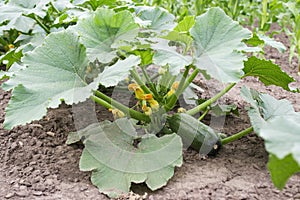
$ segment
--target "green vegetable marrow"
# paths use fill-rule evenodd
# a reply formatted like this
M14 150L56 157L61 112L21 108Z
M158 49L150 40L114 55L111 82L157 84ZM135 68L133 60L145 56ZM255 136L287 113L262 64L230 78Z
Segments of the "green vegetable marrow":
M175 114L167 119L167 122L171 130L181 136L183 143L186 147L191 147L198 151L202 154L209 155L215 155L221 147L221 141L219 135L211 128L193 117L189 115L184 113Z

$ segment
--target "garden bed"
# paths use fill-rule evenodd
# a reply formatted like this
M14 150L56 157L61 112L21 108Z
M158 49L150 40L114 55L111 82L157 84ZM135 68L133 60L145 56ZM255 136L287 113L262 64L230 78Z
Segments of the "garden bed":
M108 199L107 197L99 193L97 188L90 183L90 173L79 171L78 165L83 146L79 145L66 146L65 142L68 132L76 130L72 114L72 107L62 104L58 109L50 110L47 116L40 120L24 126L19 126L9 131L3 129L2 124L4 120L4 110L10 97L8 92L0 90L0 160L0 199L65 199ZM192 150L185 150L183 167L176 169L174 177L169 181L168 185L157 191L151 192L142 185L134 185L132 189L135 193L123 198L137 198L142 197L146 191L146 199L300 199L300 175L295 175L289 180L284 190L280 191L273 186L266 165L268 158L262 140L252 133L240 140L225 146L216 157L210 157L206 159L200 158L199 154ZM241 86L246 85L262 92L267 92L279 99L287 99L292 102L296 111L300 111L300 101L299 94L289 93L278 87L266 87L254 78L246 78L220 100L227 103L238 102L238 107L242 108L245 103L238 94ZM290 67L288 60L288 52L281 54L274 49L268 48L266 52L266 57L273 60L298 81L293 85L299 87L300 78L297 74L298 70L296 59ZM251 126L246 111L240 109L240 117L228 116L223 127L218 128L228 134L237 132ZM97 107L97 116L99 121L113 117L107 110ZM205 84L203 89L222 88L217 82L210 81ZM282 34L274 37L289 47L288 38ZM204 92L201 97L210 97L211 95Z

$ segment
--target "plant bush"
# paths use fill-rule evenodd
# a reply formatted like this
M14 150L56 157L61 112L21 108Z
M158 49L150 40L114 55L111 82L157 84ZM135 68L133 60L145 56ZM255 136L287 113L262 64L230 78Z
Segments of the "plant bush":
M230 137L216 132L201 121L205 115L211 112L215 102L234 87L242 79L249 76L257 77L264 85L275 85L293 93L299 90L288 87L293 79L272 62L252 56L247 58L250 52L256 52L261 50L254 41L257 36L234 21L220 8L211 8L199 16L187 16L177 21L175 16L161 7L136 6L135 4L114 4L103 7L102 1L74 1L71 7L77 3L81 5L79 9L83 10L73 25L73 20L60 24L56 31L50 30L55 26L52 19L47 28L42 28L46 37L41 44L28 51L23 51L24 56L20 62L22 67L5 76L10 79L1 85L3 89L12 91L12 96L6 110L4 127L8 129L40 119L47 114L47 108L56 108L63 102L70 105L85 101L89 98L113 112L115 120L96 123L76 132L69 134L67 144L82 141L85 146L80 161L80 169L84 171L92 171L91 179L101 192L111 197L116 197L129 191L131 183L140 183L145 182L150 189L154 190L164 186L174 173L174 168L182 165L182 146L190 146L204 155L217 153L221 146L236 140L245 135L254 132L264 139L266 148L269 153L268 167L275 186L282 189L289 177L300 171L299 136L299 113L294 111L292 104L286 100L277 100L271 96L245 87L241 88L241 95L249 104L248 112L252 126ZM198 74L203 74L207 79L212 78L227 86L215 96L198 104L192 97L197 98L191 87L198 89L192 82ZM101 88L114 87L124 83L135 98L136 103L134 107L127 106L107 95ZM181 95L192 108L183 108L175 109L178 100ZM59 10L57 5L50 1L42 5L49 10ZM230 112L234 107L221 105L223 112ZM32 19L32 11L28 11L27 20ZM43 19L48 15L40 15L39 20ZM192 116L201 114L199 120ZM154 72L148 69L156 65ZM56 19L70 19L61 16Z

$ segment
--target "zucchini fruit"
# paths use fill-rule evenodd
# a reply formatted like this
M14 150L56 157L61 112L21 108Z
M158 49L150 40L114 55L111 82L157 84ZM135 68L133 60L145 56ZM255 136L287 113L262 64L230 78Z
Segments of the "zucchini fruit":
M202 154L207 155L214 155L218 152L221 147L221 141L219 136L213 129L191 116L187 114L183 113L178 113L167 118L167 121L169 128L180 136L185 147L191 147Z

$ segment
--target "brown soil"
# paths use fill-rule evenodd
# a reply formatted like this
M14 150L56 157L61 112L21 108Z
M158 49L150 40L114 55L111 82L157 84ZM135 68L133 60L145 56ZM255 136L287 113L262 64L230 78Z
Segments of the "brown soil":
M97 190L89 181L90 173L79 171L78 163L83 147L79 145L66 146L65 142L68 132L76 131L71 107L64 105L57 109L49 111L47 116L41 120L33 122L25 126L19 126L10 131L5 130L1 127L4 120L4 110L10 97L10 93L0 90L0 168L0 199L27 199L50 200L109 199ZM194 150L185 150L184 155L184 163L182 167L176 169L175 175L164 188L154 192L147 190L144 185L135 185L132 190L140 194L147 192L147 199L249 199L300 199L300 176L296 175L291 178L283 191L277 190L272 183L266 165L268 158L262 140L254 134L250 135L225 146L216 157L202 159ZM220 131L232 134L250 126L246 112L243 108L246 104L239 95L239 88L244 85L273 95L279 99L286 98L292 102L296 110L300 112L300 101L299 94L293 94L276 87L265 87L254 78L248 78L240 83L220 101L228 103L236 102L240 109L240 117L228 116L223 127L217 127ZM282 55L278 53L275 49L267 48L266 53L268 59L272 59L298 81L293 85L300 87L300 77L296 75L298 71L296 59L289 67L288 60L288 52ZM97 106L98 120L111 118L111 114ZM206 89L221 88L216 82L210 81L203 87ZM275 38L288 46L288 39L283 35L279 35ZM131 194L125 198L135 199L139 195ZM210 94L202 94L203 97L212 95ZM84 123L90 119L82 119Z

